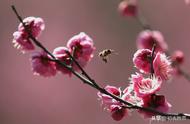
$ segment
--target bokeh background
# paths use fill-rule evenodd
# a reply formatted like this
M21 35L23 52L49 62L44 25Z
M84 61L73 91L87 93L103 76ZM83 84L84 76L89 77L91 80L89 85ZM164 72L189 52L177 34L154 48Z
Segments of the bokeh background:
M0 89L0 124L90 124L139 124L146 124L150 122L141 118L138 113L134 113L129 117L119 122L114 121L106 111L101 107L96 95L97 91L89 87L73 76L73 78L60 74L52 78L45 78L38 76L34 76L31 71L29 60L29 54L22 54L12 46L12 34L16 29L19 22L11 10L10 5L15 4L22 17L33 16L41 16L45 21L46 25L46 29L39 38L48 49L52 50L56 47L66 45L68 39L82 31L85 32L93 38L96 48L95 56L85 69L97 82L103 86L108 85L113 85L124 88L127 86L130 74L135 73L136 69L133 66L132 60L133 54L136 50L135 40L137 35L142 29L138 22L132 18L124 18L118 13L117 8L120 0L31 0L0 0ZM187 72L190 72L189 42L190 40L190 6L186 6L183 0L139 0L139 5L143 13L147 20L153 28L159 30L163 33L168 44L171 52L177 49L184 51L186 57L183 67ZM188 82L182 77L176 77L169 83L164 83L160 93L165 94L169 102L173 105L172 112L183 112L190 113L189 101L190 86L190 82ZM120 54L111 56L110 61L105 65L97 55L98 52L106 48L110 48L115 50ZM163 123L189 124L189 121L178 121L176 122L158 122Z

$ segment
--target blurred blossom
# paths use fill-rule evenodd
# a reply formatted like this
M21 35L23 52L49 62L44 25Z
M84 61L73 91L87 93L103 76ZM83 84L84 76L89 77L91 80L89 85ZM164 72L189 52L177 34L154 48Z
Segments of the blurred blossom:
M31 40L29 39L28 32L27 32L21 22L18 27L18 31L15 31L13 34L13 38L14 36L13 40L14 46L19 49L23 52L30 50L34 50L34 45L33 45ZM28 28L30 30L33 37L37 38L45 28L45 25L43 19L36 17L38 18L34 17L28 17L23 20L23 21Z
M43 51L40 52L33 52L32 55L31 60L32 70L34 73L34 74L46 77L55 76L56 72L56 70L55 63L51 61L48 60L52 58L50 57Z
M184 61L184 53L182 51L178 50L176 50L176 52L175 50L171 56L172 62L172 63L177 64L182 64Z
M18 48L16 49L22 49L20 50L24 53L26 51L30 50L34 50L34 45L33 45L31 40L29 39L27 34L24 32L17 31L13 33L13 38L14 36L12 43L13 41L14 47Z
M137 47L140 49L148 49L152 50L154 44L156 45L155 52L162 51L160 52L164 52L168 50L168 46L165 41L163 35L162 36L161 32L157 31L145 30L141 32L140 33L137 38Z
M137 14L137 1L135 0L124 0L121 2L120 3L118 7L119 12L124 16L136 16Z
M53 54L56 58L67 65L71 65L71 60L67 53L65 52L68 51L69 51L69 49L65 47L58 47L54 49ZM56 66L57 70L58 70L64 74L68 74L70 77L71 75L72 74L70 70L69 70L65 67L64 66L59 64L60 63L56 63Z
M24 24L28 27L34 37L38 37L43 30L45 29L45 24L42 18L36 17L28 17L23 20ZM18 31L25 32L26 32L24 27L22 23L20 23L18 27Z

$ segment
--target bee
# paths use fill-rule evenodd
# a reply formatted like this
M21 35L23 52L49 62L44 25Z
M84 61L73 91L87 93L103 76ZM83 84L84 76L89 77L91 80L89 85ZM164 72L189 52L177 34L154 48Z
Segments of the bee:
M108 62L108 58L111 54L115 53L113 54L118 54L116 53L115 52L115 51L111 49L106 49L100 52L99 53L98 55L101 59L102 57L102 59L106 64Z

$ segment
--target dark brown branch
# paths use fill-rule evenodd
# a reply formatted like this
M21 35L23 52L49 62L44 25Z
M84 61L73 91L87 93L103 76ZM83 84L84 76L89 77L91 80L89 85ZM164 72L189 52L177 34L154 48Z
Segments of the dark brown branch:
M169 117L167 116L178 117L186 117L186 119L190 119L190 115L182 113L166 113L160 112L156 110L151 108L147 108L135 105L132 104L112 94L108 92L103 88L98 85L95 81L90 78L90 76L89 76L72 56L69 52L69 54L71 58L72 58L75 63L83 73L86 76L84 77L77 72L73 70L70 66L68 66L64 63L56 59L56 57L50 52L34 37L33 36L30 30L24 23L22 20L21 16L19 16L18 12L17 12L15 7L13 5L11 6L14 12L19 20L23 25L25 29L29 36L29 37L35 44L37 46L43 50L49 55L53 58L52 59L51 61L54 61L59 64L66 68L70 71L83 82L86 84L87 84L93 88L97 89L99 91L104 94L111 96L114 99L126 105L131 108L136 109L138 109L153 113L159 115Z
M150 68L151 75L153 78L154 73L154 69L153 64L154 57L156 46L156 44L153 44L152 53L151 52L151 57L150 61L151 59L150 64L151 67Z

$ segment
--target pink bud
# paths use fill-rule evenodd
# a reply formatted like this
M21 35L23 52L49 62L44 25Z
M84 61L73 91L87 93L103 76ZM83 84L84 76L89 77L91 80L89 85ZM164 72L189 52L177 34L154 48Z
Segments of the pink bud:
M176 64L182 64L184 61L184 53L182 51L178 50L174 52L171 57L172 58L172 62L174 62Z
M133 17L137 15L137 1L135 0L124 0L119 4L118 8L119 12L124 16L132 16Z
M43 51L41 52L36 52L32 53L31 62L32 68L32 72L33 70L34 74L39 75L46 77L55 76L56 72L56 70L55 63L49 60L50 59L52 58L50 57Z

